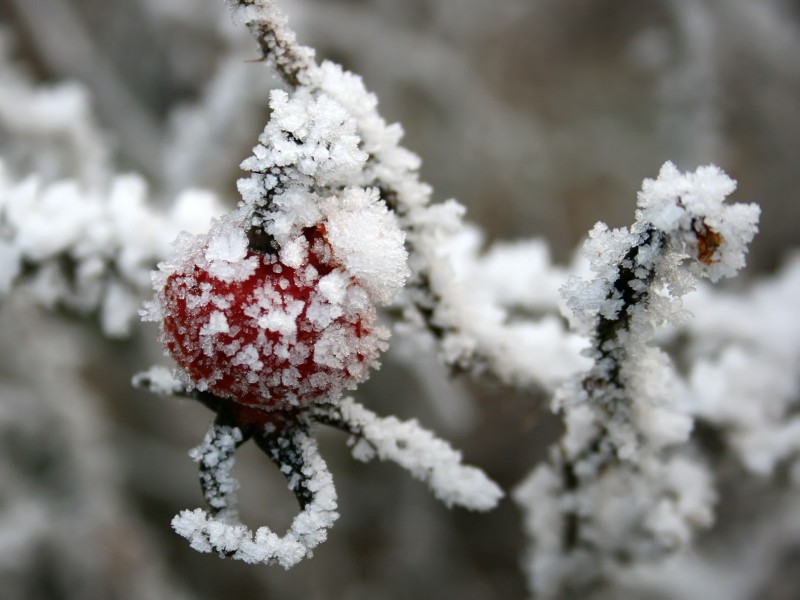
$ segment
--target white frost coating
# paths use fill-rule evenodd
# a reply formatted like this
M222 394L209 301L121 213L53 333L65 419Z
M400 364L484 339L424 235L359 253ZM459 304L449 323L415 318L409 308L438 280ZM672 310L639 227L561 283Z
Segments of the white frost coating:
M567 280L567 273L553 267L541 244L532 243L497 246L483 256L479 253L484 240L475 230L460 223L461 206L446 203L430 207L422 228L433 228L429 238L417 237L417 248L423 244L429 253L427 266L431 288L440 294L434 306L434 322L444 329L440 352L446 363L466 369L472 368L476 359L488 363L487 367L502 380L514 385L539 385L552 386L590 364L580 353L585 344L582 338L567 331L558 315L559 287ZM510 320L513 309L542 312L541 318Z
M15 183L6 175L4 165L0 160L0 220L4 225L0 235L0 294L10 293L16 286L23 286L36 302L49 306L60 304L81 313L100 312L102 326L106 334L112 336L125 336L150 285L150 271L157 261L167 255L172 238L182 229L206 229L212 217L221 212L221 207L209 192L189 191L181 195L181 201L167 214L156 212L147 205L147 187L140 177L133 175L119 175L102 188L87 188L75 181L67 180L45 184L33 177ZM187 205L194 206L191 216L187 215ZM29 265L23 276L22 263Z
M290 95L280 90L271 93L271 117L250 157L242 163L242 168L253 172L250 178L240 180L238 186L244 202L242 210L254 227L260 227L275 240L282 262L293 269L302 266L308 250L304 231L313 227L321 228L335 260L365 289L374 302L384 304L391 302L408 277L407 256L404 246L405 237L393 215L379 198L378 191L364 186L368 154L361 149L356 121L340 102L325 94L306 88L299 88Z
M326 218L326 236L334 255L378 303L388 304L402 287L410 273L407 266L407 253L404 247L405 235L399 228L395 217L379 199L377 189L364 190L359 188L347 188L340 197L327 201L322 208Z
M190 542L192 548L200 552L216 552L222 557L229 557L249 563L279 564L287 570L311 554L312 549L327 539L327 532L339 516L337 512L337 497L331 474L319 453L316 441L304 433L298 432L295 438L302 452L303 473L306 487L313 495L312 499L294 519L287 533L282 537L277 535L268 526L262 526L254 532L244 525L234 522L234 515L227 513L224 520L210 515L202 509L186 510L173 518L172 525L175 531ZM228 490L232 493L234 486L227 477L230 465L224 464L219 467L225 471L223 479L231 484ZM202 447L204 456L213 461L215 449ZM235 437L230 437L231 443L235 443Z
M346 277L341 271L334 271L324 276L319 281L318 288L320 295L329 303L333 305L340 305L345 301L348 284Z
M358 147L360 139L356 131L356 123L342 105L326 95L313 95L308 89L302 88L290 95L278 89L270 93L271 118L259 139L260 145L254 148L254 155L241 163L242 168L257 173L267 173L272 166L284 168L288 180L295 184L317 183L322 187L347 185L354 180L363 167L368 155ZM279 181L266 175L256 178L268 188L274 187Z
M344 106L355 120L363 148L371 156L360 177L361 186L372 186L388 191L402 228L406 231L412 287L399 300L410 308L406 316L419 325L436 328L441 344L441 357L450 365L479 372L487 368L509 384L553 386L586 364L579 354L581 340L565 331L557 315L558 296L556 292L563 276L547 262L545 268L556 272L555 281L547 274L543 287L537 288L530 268L543 271L541 263L531 265L524 253L499 251L493 254L490 262L482 265L477 246L465 260L453 251L470 231L463 222L464 208L454 201L431 205L431 188L418 180L419 158L400 145L403 133L400 125L388 125L377 111L377 98L365 89L362 78L330 62L323 62L318 69L320 90ZM548 313L542 320L528 320L523 323L510 323L504 297L492 295L493 286L481 287L474 277L487 277L501 266L505 273L524 273L521 277L511 276L507 280L531 281L535 290L529 298L543 298L535 307Z
M525 509L525 531L535 542L527 551L524 566L536 597L549 598L560 597L565 588L575 590L587 589L604 577L613 577L618 568L615 553L628 546L634 549L636 561L652 561L684 546L691 541L695 529L709 527L713 521L713 504L716 498L712 478L705 466L693 457L678 455L665 460L650 456L641 458L634 464L609 470L604 476L591 479L578 490L565 489L559 468L547 464L538 466L514 491L514 500ZM565 540L570 537L571 518L578 518L582 537L587 540L587 547L569 552L564 551Z
M219 311L215 311L210 314L208 322L201 328L201 336L212 336L221 333L229 333L230 327L225 314Z
M308 242L302 235L295 238L284 243L280 250L279 256L282 263L288 267L296 269L300 268L307 263L308 257Z
M299 47L273 3L257 2L245 7L232 2L241 18L252 25L254 35L276 53L270 59L294 88L291 93L275 92L271 97L272 116L251 156L241 165L253 174L237 183L245 205L254 207L253 222L264 227L289 259L296 254L286 247L307 227L325 225L333 254L376 302L389 303L411 273L411 289L397 300L406 306L407 319L438 332L443 357L451 366L479 371L489 368L508 384L552 386L584 366L578 338L566 332L557 314L557 282L549 281L537 310L545 307L544 319L512 324L502 298L476 292L475 282L454 272L453 265L462 261L442 249L464 232L463 208L452 200L440 205L429 205L432 190L418 179L419 158L400 145L403 133L399 124L387 124L377 111L377 98L367 91L360 77L328 61L317 66L305 48ZM491 270L502 260L505 272L530 271L523 253L494 253ZM383 207L383 201L369 201L379 193L392 210L392 216ZM409 234L404 241L400 227ZM533 282L533 276L517 278ZM321 322L326 318L315 308ZM406 266L406 245L410 253Z
M421 427L415 420L401 421L394 417L380 417L349 398L341 400L340 410L343 421L357 431L360 441L353 448L354 457L365 462L375 457L394 462L410 472L412 476L426 483L436 497L449 507L458 505L471 510L484 511L493 509L504 495L501 489L479 469L461 464L461 454L444 441L435 437L433 433Z
M268 47L268 52L263 58L280 70L293 73L299 83L307 85L314 81L316 77L316 66L314 62L314 49L302 46L297 43L295 32L288 27L288 20L281 10L277 8L271 0L227 0L227 4L235 23L242 24L257 28L263 25L269 25L269 35L264 41ZM258 36L261 32L253 32Z
M256 269L258 262L255 257L245 258L248 252L248 241L244 231L236 223L232 223L227 219L221 219L216 223L208 240L204 255L205 260L204 265L210 275L218 279L228 282L242 281L250 277Z
M386 347L389 331L378 324L375 307L363 285L333 256L323 233L316 228L303 232L295 245L302 253L288 252L288 265L283 253L256 252L248 247L246 206L215 221L209 234L182 235L174 242L172 254L158 265L159 270L153 274L154 297L142 317L161 324L161 338L171 355L186 373L186 383L193 388L210 391L220 397L272 410L317 402L335 402L344 390L353 389L368 377L369 369L379 367L378 357Z
M246 257L248 244L247 237L241 229L237 228L228 227L209 239L205 252L205 257L209 264L209 268L212 273L215 269L215 263L219 262L226 263L235 263L241 261Z

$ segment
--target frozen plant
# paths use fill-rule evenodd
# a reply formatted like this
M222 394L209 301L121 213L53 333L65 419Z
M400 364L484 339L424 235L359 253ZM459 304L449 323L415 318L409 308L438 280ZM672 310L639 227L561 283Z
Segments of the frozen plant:
M380 418L341 395L366 380L390 334L377 320L376 306L392 302L409 276L404 234L378 188L385 169L413 170L417 163L409 152L393 147L400 131L386 126L378 116L363 112L375 106L358 79L332 63L315 64L312 51L297 44L281 13L269 2L233 2L234 17L250 26L266 58L293 88L291 95L278 89L270 94L271 117L250 157L241 166L253 175L238 182L242 200L236 209L217 220L206 235L181 234L153 279L156 296L142 316L160 324L162 342L178 364L175 381L157 369L136 377L137 384L157 392L195 397L218 414L204 443L192 452L201 466L201 481L211 514L200 509L179 514L172 527L198 550L250 562L277 563L288 569L307 556L325 537L338 516L334 482L309 432L314 421L343 429L358 439L353 451L360 460L376 455L399 464L427 483L442 502L477 510L491 510L503 494L480 470L461 465L460 454L413 422ZM265 526L253 532L238 521L234 504L236 484L230 473L236 448L250 437L285 474L302 510L282 538Z
M171 524L193 549L246 562L291 567L316 551L342 512L335 544L350 544L347 552L318 553L313 579L270 569L244 569L183 552L184 577L197 594L203 578L228 589L230 573L243 588L269 583L271 595L296 597L295 582L339 596L409 595L407 588L383 588L407 566L430 565L431 595L465 595L524 587L514 563L514 519L498 515L471 522L403 495L372 484L368 493L352 494L361 481L325 464L325 428L343 431L356 461L394 461L444 504L483 512L495 507L503 493L480 469L462 464L462 454L413 419L432 405L445 427L494 459L490 473L512 484L534 467L515 494L530 542L522 564L535 597L742 597L756 595L797 543L797 486L800 481L798 258L747 290L708 285L741 269L758 209L723 203L734 183L715 166L684 174L670 164L643 186L636 223L629 229L594 228L582 259L561 267L552 258L588 203L604 204L605 179L625 180L666 153L682 163L726 159L721 150L742 153L746 179L776 180L724 128L730 75L722 62L760 65L797 83L797 35L779 0L758 6L671 0L624 11L609 4L591 8L550 0L497 2L493 24L475 0L446 8L440 0L287 3L298 31L381 87L386 98L408 107L438 108L432 123L423 109L410 120L428 131L414 145L436 144L451 166L426 161L430 176L468 201L473 190L493 203L486 230L465 220L466 209L454 199L436 203L398 124L387 123L360 77L300 46L281 11L269 0L228 0L236 26L226 28L221 1L160 0L91 4L91 20L106 25L102 11L128 11L157 37L158 79L131 67L124 45L100 41L117 29L82 30L86 0L11 1L23 27L20 47L32 66L83 80L42 84L25 72L0 29L0 299L2 367L0 577L27 598L40 580L69 597L120 595L126 585L139 597L177 597L184 591L165 575L181 572L146 537L166 535L175 506L192 506L193 487L182 480L184 430L201 431L185 402L124 398L134 356L157 346L139 343L133 319L143 304L176 368L155 367L134 378L140 389L200 403L216 414L203 440L193 451L206 507L180 511ZM247 525L250 497L238 502L239 480L250 490L264 481L233 469L248 441L278 466L300 508L286 531ZM537 64L517 60L532 39L549 75L572 65L610 77L599 98L556 83L537 89ZM551 229L552 238L488 244L513 196L525 203L523 229ZM773 129L791 139L791 119L768 83L734 95L740 103L752 93L769 111ZM246 156L261 124L273 70L283 87L270 93L268 122L245 161L233 202L222 208L238 156ZM375 412L360 403L369 376L395 386ZM635 115L598 114L595 101L617 103L628 92L636 101ZM118 583L111 563L148 574L144 584ZM635 82L606 69L609 55L634 65ZM502 69L487 44L514 49ZM613 51L586 58L583 50L601 39ZM58 39L91 42L62 57ZM530 86L537 99L523 110L516 95ZM737 501L760 515L731 519ZM155 524L148 530L134 512L144 506ZM33 335L32 351L16 356L20 340ZM564 426L546 458L536 455ZM6 577L22 564L35 576ZM761 154L780 164L778 145ZM398 18L381 21L378 4ZM540 108L560 104L557 119ZM739 62L737 44L751 54Z
M723 204L736 185L718 167L710 166L685 174L667 162L656 180L646 180L639 195L636 223L628 229L610 230L604 223L597 223L583 249L595 275L590 281L573 278L563 290L576 326L592 343L585 353L594 363L588 371L568 380L558 389L552 403L553 410L563 414L566 430L545 464L538 465L514 495L526 513L526 525L533 541L528 562L530 580L539 597L555 597L584 591L614 578L623 566L656 558L691 542L695 530L712 525L715 496L712 473L687 445L693 425L688 387L675 370L666 354L652 343L656 331L665 324L686 319L680 300L699 276L714 280L735 274L743 265L747 247L756 232L759 209L755 204Z
M800 261L795 255L771 278L754 284L745 292L736 295L720 293L706 287L687 298L687 307L695 317L688 333L693 339L692 367L687 377L692 399L691 411L695 419L717 430L736 458L753 476L772 477L788 464L793 482L800 481L796 457L800 448L800 423L796 405L800 388L796 366L800 360L800 321L796 317L800 299ZM728 331L730 323L737 323L736 331Z
M109 336L120 337L128 334L150 283L150 272L154 263L166 256L172 240L180 231L200 231L207 227L211 217L222 212L213 194L200 190L187 190L179 194L169 211L157 211L148 206L147 187L143 179L135 175L116 175L108 184L88 185L74 179L43 183L36 175L16 182L0 160L0 299L14 288L24 287L36 302L48 308L65 308L80 314L98 313L104 332Z

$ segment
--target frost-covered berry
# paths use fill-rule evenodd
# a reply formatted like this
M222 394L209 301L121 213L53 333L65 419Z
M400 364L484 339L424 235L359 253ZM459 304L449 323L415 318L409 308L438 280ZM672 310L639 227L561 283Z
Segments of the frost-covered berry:
M339 264L328 241L324 225L306 228L296 240L291 260L281 259L281 253L264 253L251 250L243 227L222 221L208 237L188 237L178 244L178 261L162 265L157 280L158 294L151 310L162 322L162 340L169 354L176 360L192 387L239 403L267 410L286 409L313 402L334 400L366 379L386 343L388 331L377 324L375 307L364 287Z

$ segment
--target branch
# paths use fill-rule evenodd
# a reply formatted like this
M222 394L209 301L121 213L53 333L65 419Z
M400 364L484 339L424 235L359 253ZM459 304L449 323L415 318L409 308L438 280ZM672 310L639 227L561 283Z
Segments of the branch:
M288 26L286 17L274 4L271 0L226 0L236 24L245 24L259 46L262 60L275 69L290 87L294 88L312 83L314 79L313 74L317 66L314 61L314 50L298 44L295 33Z
M461 464L461 453L454 450L450 445L434 436L432 432L422 428L415 420L401 421L394 417L379 417L349 397L336 404L314 406L309 412L309 419L335 427L352 435L358 441L352 441L354 458L366 462L376 457L381 460L394 462L428 485L435 497L449 507L456 505L475 511L488 511L495 507L503 495L502 490L479 469Z
M49 308L61 307L80 314L98 313L106 335L119 337L128 335L131 324L150 287L150 272L159 260L168 255L172 240L183 230L199 230L207 227L212 218L221 212L216 196L199 190L187 190L178 196L169 213L157 212L149 206L146 182L136 175L116 176L109 185L98 188L86 188L72 179L45 184L33 177L17 182L8 176L0 159L0 299L23 285L37 303Z
M330 195L348 186L377 189L380 199L395 215L404 233L412 275L403 294L396 300L403 318L428 331L439 344L442 361L453 370L493 375L504 382L524 386L552 386L557 379L580 368L575 342L555 317L512 324L507 312L495 298L475 299L470 282L460 279L452 257L442 253L442 248L461 239L468 230L463 221L464 208L454 201L431 206L431 187L419 180L420 158L399 144L404 133L398 124L387 124L377 110L377 98L366 89L360 77L328 61L318 66L303 61L288 60L289 65L302 65L298 72L310 74L306 79L296 77L297 68L277 66L293 89L289 94L276 90L271 98L272 117L252 155L241 166L253 174L237 183L245 203L258 208L252 217L258 240L281 248L286 226L275 227L278 197L292 195L292 202L297 205L296 190ZM260 24L251 29L268 57L273 50L280 61L297 49L294 35L286 33L285 17L269 2L240 3L230 5L246 22ZM315 118L338 115L323 127L315 124ZM316 131L332 131L334 126L339 129L335 137L321 137ZM508 259L512 269L526 269L526 263ZM545 361L521 360L517 356L545 357ZM275 46L278 31L286 42ZM553 372L546 365L559 364ZM304 206L297 213L313 210ZM381 239L372 236L371 244ZM548 361L546 355L558 357Z
M216 552L221 556L250 563L279 564L287 570L311 554L311 550L327 539L327 532L339 516L337 512L337 497L331 474L319 453L317 444L302 426L292 427L279 432L267 429L254 433L255 441L276 463L289 479L289 487L297 497L302 509L284 536L279 536L265 525L254 531L236 521L236 513L231 505L238 482L230 476L235 449L245 439L240 429L214 424L202 445L191 452L205 467L202 473L204 493L212 509L212 515L201 509L183 511L172 520L173 529L189 541L192 548L200 552Z
M718 278L735 274L754 235L759 212L757 205L723 205L736 184L714 166L684 175L668 162L655 180L645 180L639 199L637 221L630 229L610 230L603 224L597 224L584 248L597 277L589 281L572 280L564 291L577 328L591 339L586 354L595 362L589 371L568 381L556 393L553 408L564 413L567 431L545 464L538 466L514 494L527 513L526 525L534 541L529 566L536 591L544 597L554 597L567 591L578 592L611 580L621 565L657 558L689 543L695 530L709 526L713 518L712 505L716 496L707 467L686 447L694 421L678 404L689 391L665 354L650 344L657 329L667 322L685 319L679 298L690 289L696 277Z
M155 367L134 377L134 386L163 395L174 395L198 400L219 414L218 422L231 422L243 429L245 438L251 434L258 446L275 462L290 481L290 487L297 496L302 509L309 502L308 486L302 484L305 476L303 462L295 444L291 440L298 430L305 432L306 422L312 421L337 428L353 436L353 456L365 462L375 458L394 462L428 485L436 497L448 506L458 505L470 510L485 511L493 509L503 496L503 491L478 468L462 465L461 454L431 432L419 426L416 420L401 421L394 417L380 417L349 398L330 404L312 404L297 415L287 416L260 411L261 415L272 419L265 427L255 429L248 427L245 421L252 420L250 413L236 413L230 402L216 397L212 394L188 388L163 367Z
M190 451L190 457L200 465L199 472L201 485L206 502L212 510L212 514L222 520L228 522L234 521L238 518L236 492L239 487L239 482L232 477L231 472L235 462L234 455L236 451L248 438L239 428L220 424L219 420L210 426L202 444L196 447Z

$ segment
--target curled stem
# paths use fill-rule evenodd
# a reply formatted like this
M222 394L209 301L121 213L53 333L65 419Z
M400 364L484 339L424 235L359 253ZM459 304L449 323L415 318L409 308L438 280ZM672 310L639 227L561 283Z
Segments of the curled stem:
M203 443L192 451L192 456L201 463L201 480L205 497L211 508L211 514L202 509L184 510L172 520L172 525L177 533L188 540L192 548L200 552L215 552L222 557L232 558L250 563L278 564L288 569L310 555L312 550L327 538L327 531L338 517L336 493L331 475L318 450L317 444L302 425L290 426L283 430L267 427L260 431L251 432L257 443L281 469L289 480L289 486L299 501L301 509L285 535L279 536L265 525L254 532L239 522L233 503L239 484L231 475L235 451L246 439L240 429L215 422L211 427Z

